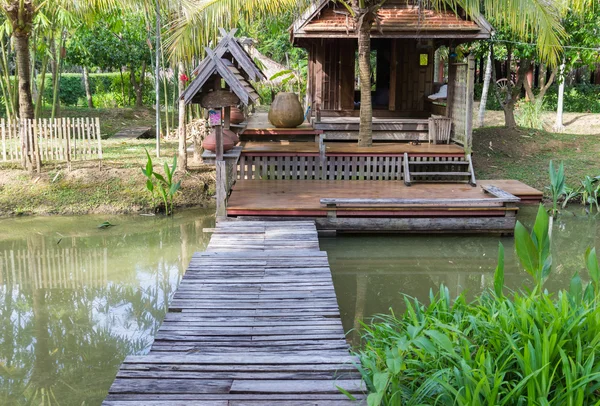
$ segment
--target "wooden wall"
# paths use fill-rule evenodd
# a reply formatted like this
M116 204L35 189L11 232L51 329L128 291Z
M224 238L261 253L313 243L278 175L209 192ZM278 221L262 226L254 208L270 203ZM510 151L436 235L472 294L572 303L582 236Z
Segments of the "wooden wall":
M311 96L313 107L319 106L321 110L353 110L354 96L354 66L356 41L351 39L325 39L310 42L307 47L309 58L309 92Z
M379 61L389 61L389 67L378 66L378 77L387 77L380 71L389 69L389 103L387 111L374 110L374 116L409 116L428 115L427 106L425 102L426 96L433 93L433 64L434 60L432 48L419 48L415 39L373 39L372 48L377 50L381 54L385 53L385 57L378 57ZM354 111L355 59L357 44L355 39L341 39L325 38L308 41L303 45L308 51L309 58L308 71L309 78L308 90L313 110L319 107L323 112L338 113L342 115L358 115L358 111ZM420 66L420 54L428 54L428 66ZM378 87L382 87L382 83L378 82Z
M390 80L391 84L390 93L390 110L395 111L409 113L425 112L425 100L427 96L433 93L433 74L434 52L433 48L418 48L416 40L397 39L389 40L392 49L391 66L392 74ZM420 54L428 54L428 62L427 66L420 66Z

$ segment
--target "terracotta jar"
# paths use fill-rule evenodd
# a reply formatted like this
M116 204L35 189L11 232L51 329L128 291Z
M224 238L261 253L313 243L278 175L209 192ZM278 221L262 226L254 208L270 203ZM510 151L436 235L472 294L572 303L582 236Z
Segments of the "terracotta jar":
M230 112L230 122L234 124L239 124L245 121L245 117L242 110L234 106L232 106Z
M214 152L216 151L216 134L214 129L212 129L207 137L202 141L202 147L207 150ZM235 145L233 141L230 137L223 134L223 150L224 152L232 149L234 145Z
M230 139L233 143L235 145L240 141L239 137L234 131L227 129L223 129L223 133L224 137L226 137Z
M275 127L282 128L293 128L298 126L304 122L304 112L297 95L295 93L285 92L281 92L276 95L270 107L268 115L268 119Z

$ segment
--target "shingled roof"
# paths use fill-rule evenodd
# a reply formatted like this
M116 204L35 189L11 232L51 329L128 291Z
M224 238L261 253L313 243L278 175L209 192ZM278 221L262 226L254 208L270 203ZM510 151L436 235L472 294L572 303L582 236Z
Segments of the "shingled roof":
M451 38L482 39L489 38L493 30L490 24L481 16L467 16L460 9L458 14L450 10L437 11L421 8L411 0L388 0L378 11L380 25L372 28L372 38ZM303 38L356 38L356 29L354 20L345 8L331 0L321 0L312 4L293 25L291 29L292 39Z
M246 105L255 103L259 100L259 96L250 81L260 81L266 79L263 74L234 36L237 30L235 29L228 32L221 28L222 38L214 49L206 48L207 56L193 72L196 76L180 97L188 104L199 101L201 95L213 89L216 77L222 78L236 96Z

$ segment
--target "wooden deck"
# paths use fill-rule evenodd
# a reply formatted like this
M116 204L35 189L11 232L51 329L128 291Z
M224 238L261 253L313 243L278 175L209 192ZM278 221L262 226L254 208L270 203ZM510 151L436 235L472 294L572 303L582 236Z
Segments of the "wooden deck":
M325 144L326 150L326 154L331 156L340 155L346 156L359 155L383 155L387 156L402 155L407 152L412 156L464 156L464 149L456 144L437 144L423 143L416 145L408 143L377 143L370 147L359 147L356 142L331 142ZM271 156L301 156L305 154L318 156L319 152L319 144L314 142L297 142L282 141L278 142L241 142L242 154L252 155L256 156L263 154Z
M510 199L503 203L479 187L462 184L422 183L407 187L403 182L391 181L369 181L351 180L347 181L321 180L238 180L228 201L227 214L247 219L268 218L287 219L296 217L314 219L320 229L328 229L340 231L413 231L418 232L437 231L460 232L490 232L511 233L514 227L517 208ZM513 195L537 196L541 201L541 193L517 181L493 181L480 181L480 185L493 185ZM347 207L328 207L321 199L408 199L402 204L351 205Z
M174 298L149 354L126 357L103 405L108 406L161 405L343 405L364 404L365 387L355 366L359 359L350 355L345 339L326 253L320 251L314 222L291 222L281 223L220 221L217 225L206 252L195 254ZM354 394L361 402L352 402L338 390L337 385Z

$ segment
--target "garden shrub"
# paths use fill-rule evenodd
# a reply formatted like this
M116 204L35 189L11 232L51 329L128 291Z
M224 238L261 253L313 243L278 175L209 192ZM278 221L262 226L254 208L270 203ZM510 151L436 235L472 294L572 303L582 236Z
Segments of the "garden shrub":
M94 73L89 75L90 84L90 88L94 102L97 107L123 107L135 104L135 98L130 81L129 72L124 72L122 78L120 72L112 72L110 73ZM87 106L86 97L82 74L78 73L63 73L61 77L60 86L59 97L61 104L68 106ZM151 105L154 103L154 83L152 77L146 77L143 92L143 105ZM46 104L51 104L53 96L53 88L51 75L46 75L44 91L43 95ZM124 100L121 84L122 80L125 96ZM161 85L161 95L162 93L162 83Z
M494 277L493 286L473 302L468 302L463 294L453 301L447 288L442 285L437 295L431 293L429 305L420 304L416 299L404 298L407 309L401 317L394 314L376 316L373 325L363 325L363 338L367 343L360 352L361 372L369 390L368 405L596 405L600 400L600 271L595 250L588 250L583 258L591 280L585 287L576 269L569 288L554 295L545 291L543 284L551 271L552 261L549 232L550 218L542 205L531 233L518 222L515 228L515 248L521 264L533 279L535 285L532 289L504 296L504 249L500 244L498 265Z

